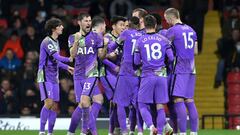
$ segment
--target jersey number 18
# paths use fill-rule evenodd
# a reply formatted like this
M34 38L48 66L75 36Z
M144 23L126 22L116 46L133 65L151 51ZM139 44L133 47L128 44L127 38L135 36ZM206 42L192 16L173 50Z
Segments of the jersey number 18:
M156 60L160 59L162 57L161 46L159 43L153 43L151 46L151 48L149 44L145 44L144 47L146 49L147 57L148 62L149 61L153 59Z

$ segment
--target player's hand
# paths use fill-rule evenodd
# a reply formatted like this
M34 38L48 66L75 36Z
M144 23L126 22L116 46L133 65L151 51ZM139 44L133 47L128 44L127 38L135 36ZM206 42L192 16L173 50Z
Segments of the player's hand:
M118 66L113 70L117 73L119 73L120 69L120 67Z
M74 68L70 66L68 66L68 71L72 76L74 72Z
M74 57L73 59L73 57L69 57L69 61L72 62L73 62Z
M104 42L104 46L106 46L109 42L110 40L107 38L105 37L103 38Z
M78 42L82 36L81 31L76 33L75 32L74 41L77 42Z

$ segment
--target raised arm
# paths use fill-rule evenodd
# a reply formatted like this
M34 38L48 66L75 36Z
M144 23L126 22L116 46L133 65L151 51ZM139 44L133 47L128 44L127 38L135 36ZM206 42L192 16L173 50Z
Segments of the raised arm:
M79 32L78 32L73 35L69 37L69 42L68 40L69 43L70 48L71 46L70 50L70 53L71 57L75 58L77 54L78 49L79 41L81 37L81 33Z

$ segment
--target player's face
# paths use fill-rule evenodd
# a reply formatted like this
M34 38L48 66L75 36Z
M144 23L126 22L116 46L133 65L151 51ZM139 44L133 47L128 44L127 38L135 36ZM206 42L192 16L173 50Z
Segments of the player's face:
M89 17L85 17L81 20L79 21L79 25L81 29L82 29L84 33L86 33L90 32L91 28L91 25L92 21L90 15Z
M127 21L129 20L125 21L124 25L125 25L124 31L125 30L129 28L129 21Z
M59 35L61 35L63 33L63 29L64 29L63 25L60 25L56 27L55 32Z
M121 33L125 28L125 22L121 21L118 21L114 26L113 24L113 29L119 36Z
M105 22L101 24L100 25L100 31L101 33L105 33L106 29L106 25Z
M134 17L136 17L141 18L139 16L139 12L133 12L132 15Z
M174 24L172 24L172 20L171 16L164 14L164 17L167 23L171 26Z

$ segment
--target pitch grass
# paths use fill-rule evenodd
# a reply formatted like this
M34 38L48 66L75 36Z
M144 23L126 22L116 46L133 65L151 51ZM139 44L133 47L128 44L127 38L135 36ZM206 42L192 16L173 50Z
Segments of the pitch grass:
M221 130L215 129L217 130L200 130L198 134L199 135L240 135L240 131L234 130ZM0 130L0 135L38 135L38 131L4 131ZM63 130L57 130L59 131L54 131L54 135L66 135L67 131ZM99 135L107 135L108 133L106 129L99 129ZM144 132L144 135L149 135L149 132L145 131L147 132ZM79 131L75 133L77 134L75 135L80 135Z

